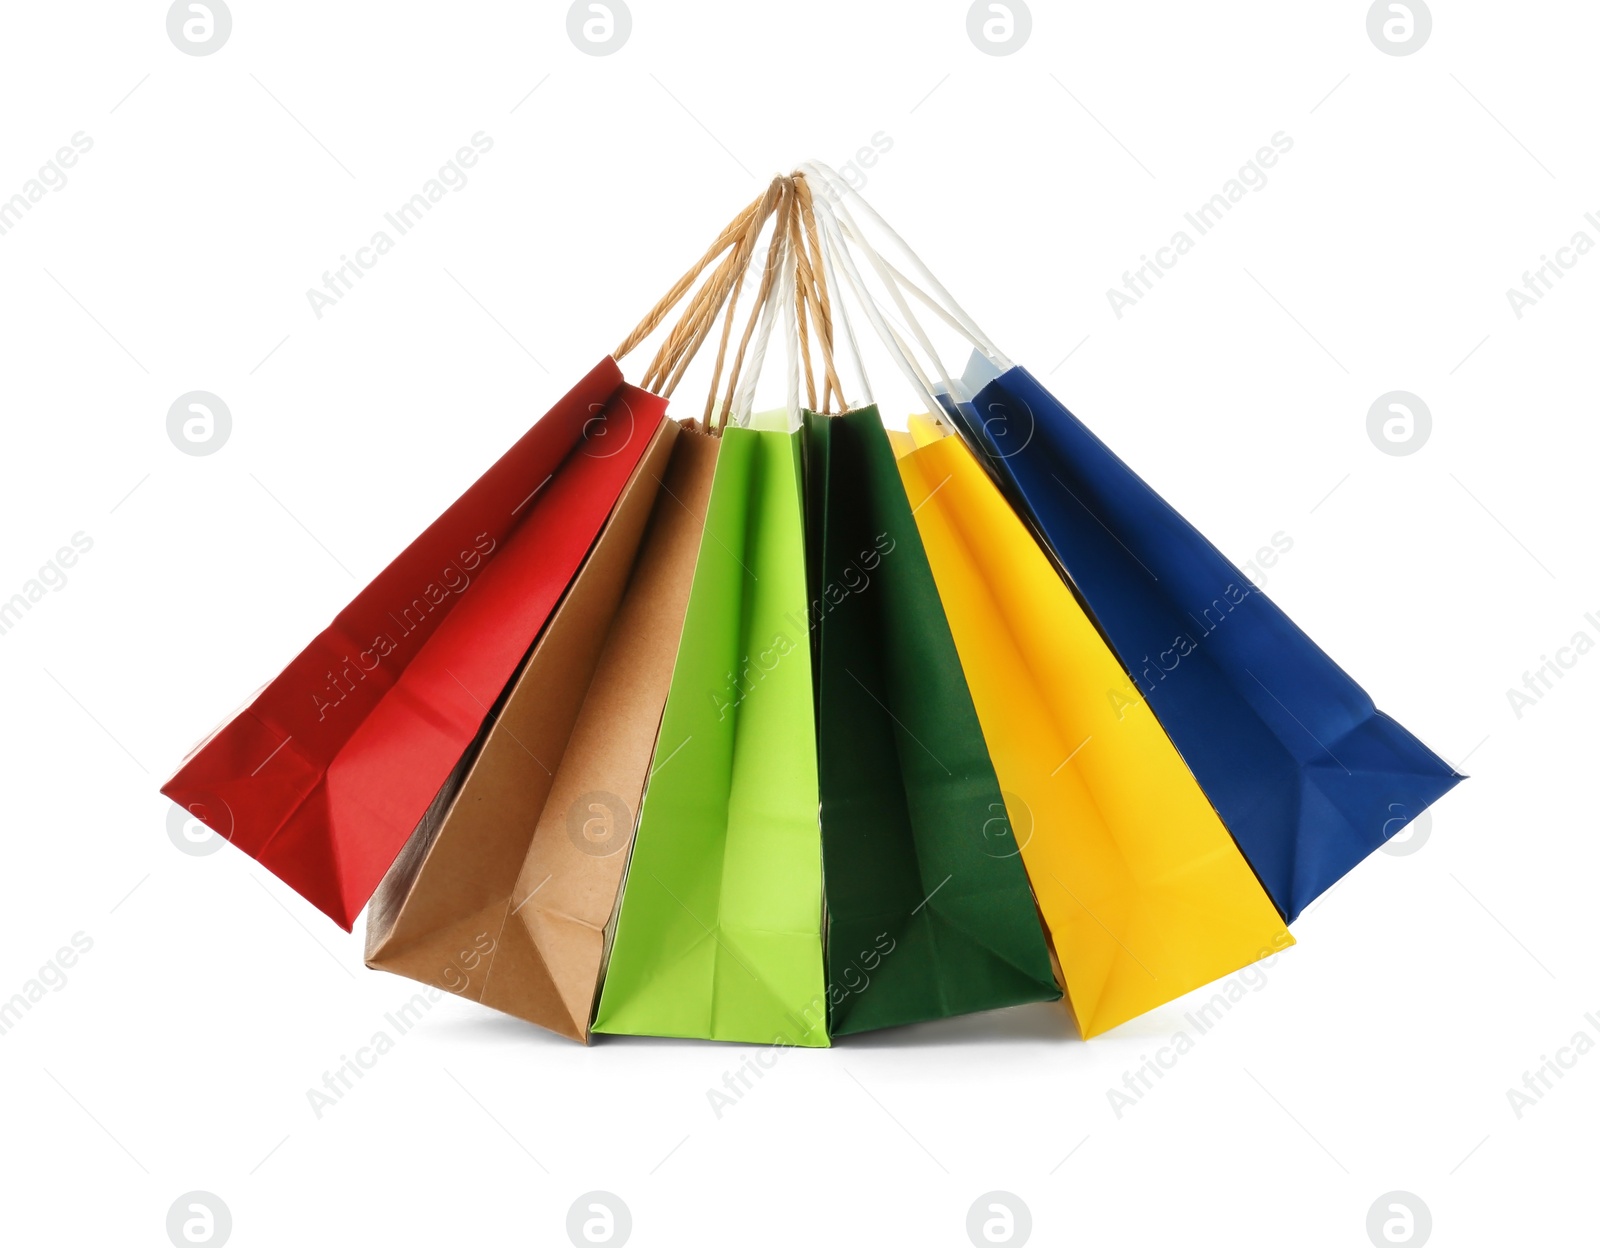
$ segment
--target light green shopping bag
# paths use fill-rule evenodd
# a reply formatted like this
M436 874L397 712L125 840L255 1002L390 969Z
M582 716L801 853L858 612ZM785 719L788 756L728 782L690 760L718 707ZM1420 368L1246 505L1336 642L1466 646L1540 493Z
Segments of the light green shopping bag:
M822 878L816 757L797 435L775 429L731 427L724 431L681 641L623 892L611 953L593 1031L814 1046L828 1046L822 940Z

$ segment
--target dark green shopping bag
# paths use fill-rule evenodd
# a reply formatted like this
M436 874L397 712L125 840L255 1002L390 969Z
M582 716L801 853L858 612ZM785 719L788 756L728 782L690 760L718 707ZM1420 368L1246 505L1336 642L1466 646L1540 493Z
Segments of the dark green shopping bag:
M839 416L806 413L806 501L811 634L814 652L831 1034L838 1035L1061 997L1004 802L899 473L875 406Z

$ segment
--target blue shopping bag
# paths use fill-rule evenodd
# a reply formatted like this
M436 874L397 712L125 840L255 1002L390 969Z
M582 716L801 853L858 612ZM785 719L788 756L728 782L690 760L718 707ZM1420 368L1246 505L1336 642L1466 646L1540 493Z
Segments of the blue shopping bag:
M1377 710L1371 698L1260 590L1021 366L981 380L971 403L944 404L1078 592L1128 673L1129 685L1107 697L1147 700L1283 916L1288 921L1463 778L1394 720Z

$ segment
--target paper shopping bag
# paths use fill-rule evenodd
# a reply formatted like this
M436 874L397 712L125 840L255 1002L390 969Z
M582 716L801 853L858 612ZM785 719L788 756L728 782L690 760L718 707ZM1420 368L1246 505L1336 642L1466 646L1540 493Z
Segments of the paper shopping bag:
M1149 708L1141 701L1119 710L1104 694L1117 683L1121 667L1032 537L959 439L944 436L902 456L899 466L1005 797L1013 830L1051 936L1081 1035L1089 1038L1294 943L1285 925ZM929 426L913 419L913 432L925 437Z
M817 727L827 931L830 1031L838 1035L1060 997L1037 911L1007 820L1005 805L922 542L876 407L866 407L837 417L806 414L808 537L811 553L811 623L817 674Z
M626 879L593 1031L814 1046L828 1045L821 929L821 866L810 660L805 635L805 579L797 436L784 431L731 427L723 433L682 635Z
M971 406L952 411L1064 570L1129 675L1105 694L1127 709L1147 700L1280 911L1290 922L1315 898L1463 778L1400 725L1376 709L1370 697L1245 576L1021 367L1013 367L979 390Z
M372 899L367 932L367 964L440 987L586 1042L611 922L678 644L716 457L717 439L667 421L624 491L592 551L513 685L460 783L418 829Z
M162 792L256 859L346 929L350 926L472 740L561 597L664 416L665 399L625 384L614 360L603 360L378 576L252 702L193 752Z

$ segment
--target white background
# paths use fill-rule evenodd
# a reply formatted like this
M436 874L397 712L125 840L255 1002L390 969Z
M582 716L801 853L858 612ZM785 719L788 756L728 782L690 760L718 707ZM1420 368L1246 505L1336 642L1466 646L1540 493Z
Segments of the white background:
M0 37L0 198L18 191L79 130L94 147L0 242L0 600L16 592L78 531L94 548L0 642L0 703L9 823L0 886L0 999L19 989L80 930L94 947L0 1042L6 1239L21 1243L162 1245L173 1199L198 1188L227 1202L235 1244L564 1243L568 1206L592 1188L627 1201L636 1244L965 1244L968 1206L994 1188L1027 1202L1037 1242L1365 1245L1368 1207L1397 1188L1427 1203L1437 1244L1569 1243L1594 1172L1600 1056L1588 1055L1519 1119L1506 1094L1600 1010L1593 937L1595 693L1600 657L1587 657L1519 718L1506 694L1600 610L1592 544L1598 256L1588 256L1519 320L1505 294L1599 209L1593 4L1435 2L1432 38L1414 56L1383 55L1367 37L1365 3L1037 4L1027 46L996 58L968 40L964 3L635 3L627 46L594 58L568 40L564 4L387 5L234 0L232 37L213 56L182 55L166 37L164 3L8 4ZM892 141L865 190L1011 356L1026 363L1225 551L1244 563L1280 529L1294 541L1266 589L1395 716L1473 777L1435 808L1429 840L1411 856L1375 855L1295 926L1300 945L1120 1119L1106 1093L1184 1024L1181 1001L1084 1045L1059 1006L957 1021L790 1054L718 1120L706 1096L752 1049L615 1039L587 1049L446 999L320 1121L305 1094L413 994L408 982L362 969L360 946L232 848L196 857L174 847L157 789L194 741L243 701L622 335L770 174L813 156L842 166L879 131ZM305 294L479 130L495 144L476 170L321 320ZM1280 130L1294 146L1256 190L1120 320L1105 294ZM181 455L165 433L168 405L195 388L226 399L234 432L216 455ZM1367 437L1368 407L1396 388L1426 400L1434 432L1415 455L1385 455ZM880 357L885 407L906 414Z

